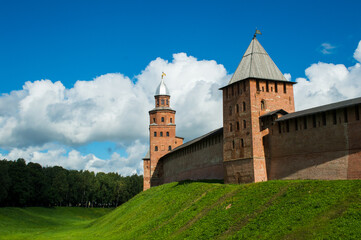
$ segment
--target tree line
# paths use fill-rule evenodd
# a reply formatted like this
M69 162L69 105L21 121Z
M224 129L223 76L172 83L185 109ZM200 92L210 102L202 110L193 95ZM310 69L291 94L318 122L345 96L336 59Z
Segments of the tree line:
M19 159L15 161L0 160L0 206L22 207L29 206L42 206L46 207L59 206L99 207L115 207L120 205L142 191L143 185L143 175L135 175L124 177L116 173L106 173L100 172L96 173L87 171L68 170L59 166L47 167L43 167L39 164L30 162L27 165L24 159Z

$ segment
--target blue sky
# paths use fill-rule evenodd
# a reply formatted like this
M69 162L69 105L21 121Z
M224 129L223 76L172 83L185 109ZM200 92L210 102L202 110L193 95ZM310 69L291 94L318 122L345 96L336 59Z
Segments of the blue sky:
M201 60L214 61L225 68L227 76L234 72L257 27L263 33L258 39L283 73L290 73L293 80L300 77L309 80L304 71L313 64L322 63L342 64L347 67L354 66L357 62L353 55L361 38L361 1L191 1L91 1L0 1L0 70L1 90L3 94L22 90L25 83L48 78L52 82L60 81L66 89L72 89L78 80L91 81L100 76L110 73L120 73L135 83L153 60L159 58L170 63L175 59L173 54L183 53ZM26 149L26 155L30 152L29 147L58 143L68 152L74 149L83 155L92 154L102 159L110 159L114 151L127 159L127 150L132 144L121 139L128 138L123 136L118 139L108 134L98 138L94 137L74 143L59 137L50 138L33 144L29 141L21 146L5 143L0 144L3 152L7 153L14 149ZM139 134L141 144L146 145L146 135ZM49 151L44 147L36 151ZM211 129L215 125L210 125L206 130ZM178 125L187 125L178 121ZM133 136L132 142L138 138ZM191 133L188 138L194 137Z

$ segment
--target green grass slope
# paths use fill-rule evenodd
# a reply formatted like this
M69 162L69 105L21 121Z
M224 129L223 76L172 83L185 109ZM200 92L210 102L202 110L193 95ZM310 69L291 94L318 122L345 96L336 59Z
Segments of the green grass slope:
M13 213L5 213L10 219L4 220L4 209L0 209L0 238L6 234L4 239L149 239L361 239L361 181L298 181L272 181L254 184L238 185L227 185L215 183L189 182L167 184L151 189L139 194L131 200L120 207L94 220L96 216L92 212L88 218L79 219L63 214L66 220L62 221L62 216L58 217L53 212L49 218L60 219L57 223L37 218L41 216L48 217L47 213L34 214L34 222L31 216L24 217L18 227L16 221L23 214L17 210ZM7 225L11 230L6 232ZM5 209L6 212L13 209Z

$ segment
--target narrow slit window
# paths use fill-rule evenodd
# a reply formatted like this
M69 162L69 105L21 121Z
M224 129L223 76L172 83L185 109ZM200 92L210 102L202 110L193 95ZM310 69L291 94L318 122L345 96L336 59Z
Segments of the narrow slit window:
M243 149L244 145L244 141L245 140L241 139L241 146Z
M231 117L232 113L232 107L230 105L229 110L229 114Z
M170 119L170 123L173 123L173 121L171 117Z
M347 123L348 121L348 113L347 108L344 108L344 122Z
M337 122L337 113L335 109L333 112L333 124L335 124L336 126Z
M256 80L256 87L257 91L260 91L260 87L259 80Z
M295 130L298 131L298 119L296 117L295 122Z
M232 130L232 122L231 124L230 122L229 127L230 132L232 132L233 128Z
M246 120L243 120L243 127L246 128Z
M326 114L324 111L322 114L322 122L325 127L326 125Z
M304 129L307 129L307 117L304 117Z
M269 92L269 83L270 82L266 81L266 92Z
M158 146L155 146L155 151L158 151Z
M275 83L275 91L277 94L278 90L278 86L276 81Z
M238 120L236 124L237 131L241 130L240 129Z
M316 128L317 124L316 126L316 115L312 115L313 127L314 128Z
M356 120L360 120L359 107L359 105L356 105L355 108L355 118Z
M245 113L246 109L246 104L247 103L243 102L243 110Z
M287 87L285 82L283 85L284 90L283 88L285 94L286 92L287 94Z

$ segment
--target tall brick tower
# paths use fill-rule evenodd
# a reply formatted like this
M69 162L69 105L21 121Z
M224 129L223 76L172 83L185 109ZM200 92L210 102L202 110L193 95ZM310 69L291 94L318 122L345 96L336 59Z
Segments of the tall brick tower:
M223 137L224 135L223 155L225 175L225 183L244 183L266 181L267 179L266 159L267 145L263 137L268 134L268 128L264 128L260 117L264 115L270 115L274 111L282 109L287 112L294 112L293 82L287 81L281 72L261 45L257 39L255 34L240 63L227 86L221 88L223 92Z
M143 190L146 190L153 186L156 186L162 184L161 180L162 172L162 167L160 163L158 165L158 160L163 156L176 147L183 144L183 138L176 137L176 132L175 115L176 111L170 108L170 96L169 91L163 79L165 75L163 72L161 81L155 92L155 108L149 111L150 121L149 129L150 137L150 147L147 155L143 158L144 176L144 185Z

